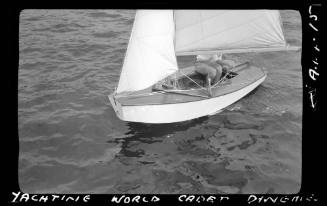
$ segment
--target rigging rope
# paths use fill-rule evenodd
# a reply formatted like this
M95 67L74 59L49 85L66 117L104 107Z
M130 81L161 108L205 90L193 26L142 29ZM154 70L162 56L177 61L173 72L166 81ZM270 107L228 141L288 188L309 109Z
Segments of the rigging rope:
M193 82L202 89L207 90L207 88L203 87L200 85L195 81L191 78L182 72L180 70L179 72Z

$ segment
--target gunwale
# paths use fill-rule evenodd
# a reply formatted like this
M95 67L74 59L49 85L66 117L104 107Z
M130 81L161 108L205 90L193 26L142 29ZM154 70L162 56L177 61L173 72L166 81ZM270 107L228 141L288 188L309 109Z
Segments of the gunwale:
M123 106L132 106L153 105L176 104L198 101L206 99L202 97L191 96L161 91L157 92L148 92L153 90L150 88L148 88L132 95L120 96L118 95L114 97L115 101L119 102ZM212 92L213 96L207 98L213 98L229 94L244 88L265 76L266 74L263 69L249 64L245 67L237 71L238 75L228 80L217 86L212 88ZM181 90L168 90L170 91L204 96L208 95L207 91L200 88L199 89ZM186 68L190 70L192 69Z

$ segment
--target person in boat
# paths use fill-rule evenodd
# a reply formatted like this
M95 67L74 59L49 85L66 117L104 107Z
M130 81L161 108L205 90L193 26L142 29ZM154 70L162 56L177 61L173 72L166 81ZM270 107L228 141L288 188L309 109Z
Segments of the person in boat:
M211 84L213 84L220 80L229 70L235 66L235 62L231 60L225 60L222 58L222 54L218 54L214 55L197 55L197 57L195 65L195 70L196 72L208 77L210 79L215 81L211 81Z
M230 60L223 60L222 58L222 54L218 54L214 55L197 55L197 59L195 65L195 71L203 76L205 79L206 84L208 88L209 95L212 96L211 90L210 87L218 82L221 78L225 76L230 69L235 66L235 62L234 62Z

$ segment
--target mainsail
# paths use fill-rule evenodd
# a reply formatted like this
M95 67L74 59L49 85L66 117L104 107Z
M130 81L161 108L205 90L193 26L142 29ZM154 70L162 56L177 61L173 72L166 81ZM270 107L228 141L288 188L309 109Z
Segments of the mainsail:
M287 46L283 33L279 11L275 10L175 10L174 12L176 27L175 51L177 55L201 54L220 51L224 53L234 53L242 51L264 51L266 48L280 50Z
M178 70L176 55L190 55L218 53L233 53L242 52L283 50L288 49L283 33L281 20L279 11L275 10L167 10L137 10L132 31L123 65L122 71L116 92L118 93L146 89L161 80L174 73Z
M152 85L178 70L174 47L174 27L173 10L138 10L135 19L124 62L120 78L117 89L117 93L128 91L136 91L144 89Z

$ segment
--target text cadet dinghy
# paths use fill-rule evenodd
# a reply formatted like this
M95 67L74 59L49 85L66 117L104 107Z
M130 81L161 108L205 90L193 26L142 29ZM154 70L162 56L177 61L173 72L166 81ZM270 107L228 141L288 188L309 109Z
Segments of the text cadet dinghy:
M248 63L242 63L235 66L231 69L217 82L213 85L206 85L196 78L195 66L178 69L176 56L195 55L205 55L231 53L261 52L285 50L297 50L300 48L287 45L283 33L280 15L279 11L273 10L138 10L136 14L120 77L118 85L113 94L109 95L109 99L118 117L125 121L151 123L166 123L179 122L217 113L240 99L253 90L265 80L266 74L263 70Z

